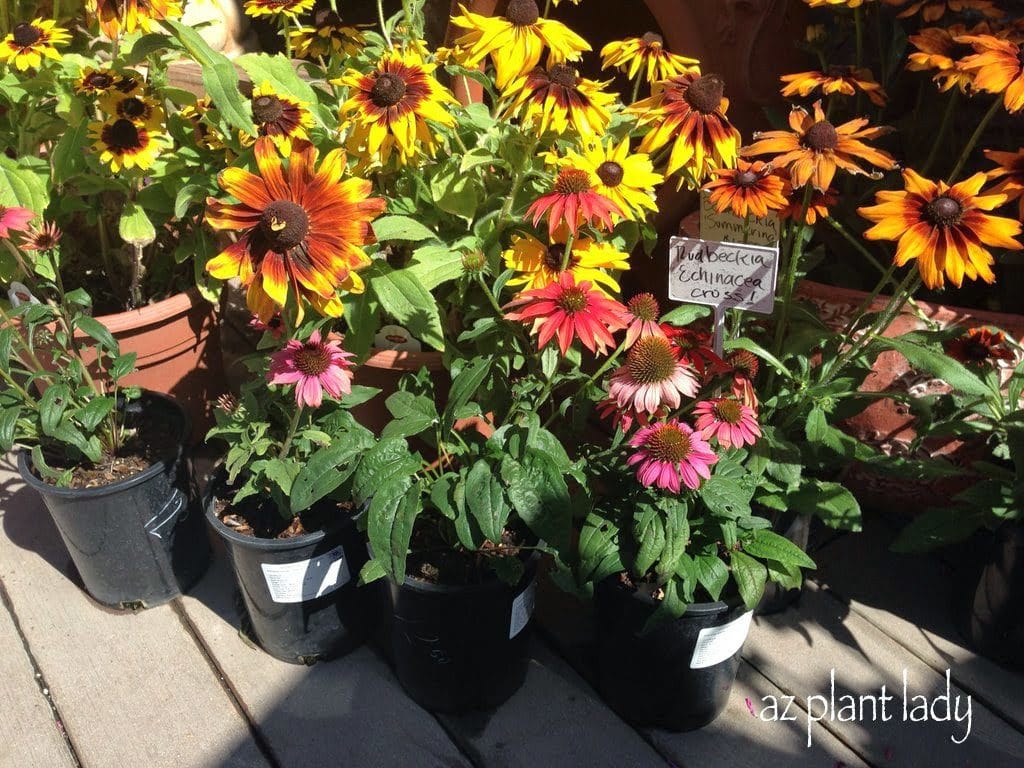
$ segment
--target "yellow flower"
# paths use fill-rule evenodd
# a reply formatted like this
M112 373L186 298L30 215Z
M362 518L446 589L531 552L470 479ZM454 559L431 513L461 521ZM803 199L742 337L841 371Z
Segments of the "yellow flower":
M206 114L213 106L210 97L202 97L193 105L188 105L182 108L179 113L181 117L188 121L192 128L194 137L197 145L205 149L215 151L227 148L223 136L218 130L203 119Z
M90 136L94 141L93 148L99 155L100 162L109 166L112 172L135 169L148 170L167 141L162 135L152 131L144 125L137 124L128 119L112 117L103 122L94 122L89 125Z
M178 0L86 0L86 9L98 18L100 28L103 34L112 39L118 37L122 32L131 33L140 29L145 32L152 31L152 22L170 18L178 18L182 16L182 3Z
M669 52L664 47L663 37L654 33L648 33L639 38L635 37L608 43L601 51L603 69L614 67L624 72L630 80L634 79L641 70L646 70L645 77L648 83L671 78L686 73L700 73L699 61Z
M832 66L824 71L811 71L785 75L780 78L785 85L781 90L781 95L788 97L798 96L805 97L820 89L821 93L826 96L837 93L852 97L860 90L877 106L884 106L887 98L885 90L876 82L869 69L850 66Z
M838 7L857 8L863 5L864 3L874 1L872 0L804 0L811 8L824 7Z
M100 105L105 112L114 117L127 119L137 124L144 125L154 131L159 130L165 119L165 114L163 109L156 101L142 93L125 94L115 90L106 93L99 98Z
M1024 110L1024 49L1018 44L1010 40L1000 39L990 35L966 36L956 38L956 42L971 44L976 53L963 59L959 64L963 69L974 73L973 87L979 90L995 94L1002 94L1005 109L1012 114Z
M655 188L664 181L664 177L655 171L649 155L642 153L630 153L630 139L626 138L616 146L613 139L605 143L598 141L588 142L581 153L569 149L564 158L553 156L549 159L560 167L573 167L587 170L592 176L593 190L614 203L630 220L643 221L649 213L657 211ZM613 221L622 218L613 213Z
M302 102L277 93L269 82L266 81L254 89L250 100L257 136L268 136L285 156L291 153L293 140L309 141L308 130L315 125L313 117ZM243 144L249 145L253 143L254 137L244 134L241 137Z
M10 64L22 71L40 66L44 57L59 61L61 57L55 47L67 44L71 38L67 30L55 26L56 21L37 18L31 23L23 22L16 25L0 44L0 60Z
M590 281L596 290L610 297L621 292L618 283L606 270L629 270L628 255L617 251L610 243L599 243L584 237L575 239L564 271L562 267L565 257L566 233L564 226L555 236L553 244L547 246L531 235L527 234L513 236L511 246L503 255L506 267L520 273L508 281L508 287L522 290L539 289L557 282L563 272L570 272L577 282Z
M144 79L141 74L133 70L116 71L108 67L102 67L96 68L87 66L83 68L73 87L77 94L95 96L111 92L123 96L137 95L144 89Z
M558 63L546 69L538 67L511 83L504 96L511 100L505 114L509 116L515 115L541 135L548 131L562 135L573 129L582 139L591 140L603 134L611 118L608 106L615 101L615 96L601 90L606 84L582 78L570 63Z
M246 0L244 7L246 15L254 17L265 16L282 16L293 19L313 8L315 0Z
M313 26L303 26L288 32L294 56L305 59L325 58L342 52L345 56L356 56L365 44L365 37L355 26L344 25L336 12L330 9L323 9L317 12Z

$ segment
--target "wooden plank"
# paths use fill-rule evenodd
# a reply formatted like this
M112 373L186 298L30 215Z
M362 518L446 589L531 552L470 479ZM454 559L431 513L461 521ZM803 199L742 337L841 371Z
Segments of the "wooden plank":
M23 485L9 464L0 468L0 505L2 512L0 540L0 577L81 762L87 767L124 766L269 768L247 725L189 633L169 605L132 614L117 613L97 606L67 575L73 571L65 547L39 497Z
M12 617L4 605L0 605L0 699L4 711L0 719L0 765L24 768L73 768L75 762L55 719L51 707L37 681L35 670L21 638L18 634Z
M955 628L952 618L950 596L953 575L937 556L898 554L888 550L894 535L877 521L869 520L862 534L846 536L834 542L815 557L820 566L813 578L849 603L852 610L940 673L951 668L954 681L967 690L984 699L988 707L1024 730L1024 674L1003 667L970 650Z
M1024 736L954 684L950 688L951 703L959 702L962 717L970 700L970 730L967 736L967 722L939 722L931 718L924 722L911 722L907 719L921 695L929 704L945 693L946 679L812 581L806 587L798 607L770 617L759 617L743 652L752 665L786 693L794 696L818 717L830 703L833 674L835 678L835 709L814 725L805 714L801 719L805 728L810 727L812 741L830 730L871 764L901 764L934 768L974 766L1017 768L1024 763ZM846 697L874 696L875 713L867 700L862 714L841 709ZM891 698L884 711L879 708L882 685ZM904 675L909 685L904 697ZM909 708L904 712L904 700L909 699ZM935 714L944 717L941 707Z
M576 673L537 638L533 638L531 663L523 687L495 711L474 713L460 716L441 715L441 719L452 736L477 765L495 768L580 765L589 768L608 768L666 766L666 761L635 731L614 714Z
M240 636L235 582L223 554L219 553L209 573L181 602L184 613L254 723L280 766L310 766L465 766L469 764L436 720L407 697L386 666L367 646L341 658L305 667L276 660Z

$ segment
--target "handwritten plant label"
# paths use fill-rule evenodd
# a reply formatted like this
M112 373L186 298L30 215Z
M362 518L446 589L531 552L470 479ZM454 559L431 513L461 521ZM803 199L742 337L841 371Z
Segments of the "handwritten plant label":
M709 192L700 192L700 235L704 240L738 243L776 247L780 239L781 227L779 219L776 213L770 211L767 217L761 218L751 217L748 226L743 218L737 216L728 209L720 213L710 201ZM746 230L746 240L743 236Z
M733 308L769 314L773 311L779 252L777 248L691 238L673 237L670 242L669 297L674 300L715 307L720 310Z

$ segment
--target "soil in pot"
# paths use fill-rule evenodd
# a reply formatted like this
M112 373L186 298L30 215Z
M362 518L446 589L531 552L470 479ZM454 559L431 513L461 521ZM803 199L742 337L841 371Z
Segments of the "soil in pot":
M224 540L255 637L262 648L276 658L293 663L308 664L342 655L362 645L372 626L372 588L357 588L357 575L368 558L365 543L352 518L352 508L325 500L295 519L287 520L269 503L245 503L233 509L223 500L228 496L221 474L210 483L205 503L208 522Z
M118 608L148 607L169 601L198 581L209 561L209 548L193 487L191 468L183 455L189 432L188 419L178 404L166 396L148 392L132 405L124 423L132 436L119 454L96 466L72 467L72 487L59 487L41 479L25 451L19 457L19 468L25 481L40 493L66 545L86 589L99 603ZM58 457L50 457L51 467L62 466Z
M598 688L605 701L624 719L637 725L659 727L674 731L694 730L709 724L724 710L740 663L740 655L753 615L738 603L715 602L691 604L681 618L661 623L645 634L644 627L658 606L653 596L623 580L620 575L613 575L596 585L594 597L598 660Z

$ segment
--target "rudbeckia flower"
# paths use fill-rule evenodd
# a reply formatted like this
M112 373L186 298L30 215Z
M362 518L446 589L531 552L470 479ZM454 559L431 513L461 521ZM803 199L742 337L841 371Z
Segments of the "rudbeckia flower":
M596 141L587 143L581 154L570 148L564 157L554 160L559 166L580 168L591 171L594 191L610 200L631 220L644 221L650 213L657 211L656 194L655 188L664 181L664 177L653 170L653 163L648 155L640 152L631 153L629 139L625 138L616 146L613 140L603 143ZM617 221L620 216L616 215L612 219Z
M800 188L794 189L786 176L782 176L784 183L784 195L787 200L787 206L779 211L780 220L797 220L803 213L803 218L806 224L812 226L816 224L819 218L824 220L829 218L829 211L839 200L838 191L831 187L824 192L813 188L805 212L803 208L806 188Z
M1004 106L1009 113L1016 113L1024 108L1024 51L1019 44L1007 39L1001 39L991 35L968 35L957 38L957 42L972 44L976 53L963 59L960 64L963 69L974 73L973 85L976 89L990 93L1003 95Z
M140 92L129 94L124 94L114 89L100 96L100 107L114 118L122 118L156 131L163 125L165 118L164 110L156 101Z
M116 71L108 67L102 67L96 68L87 66L83 68L73 87L76 93L84 95L95 96L110 93L116 93L122 96L136 95L144 89L145 81L141 74L133 70Z
M722 448L739 448L745 445L753 445L762 434L757 421L757 416L753 409L733 398L717 398L700 402L694 406L695 426L705 440L716 438Z
M640 37L635 37L608 43L601 51L602 69L616 68L625 73L630 80L634 79L641 70L645 71L646 81L650 83L675 77L687 73L700 74L699 61L670 52L665 49L663 36L653 33L647 33Z
M657 423L640 429L627 443L637 450L626 460L629 465L637 465L637 480L646 487L654 486L675 493L681 490L680 482L691 490L699 489L703 479L711 478L711 467L719 460L708 443L688 425L673 419L666 422Z
M353 125L348 144L353 151L362 149L367 156L376 157L385 165L395 152L400 164L414 163L422 153L433 156L439 144L439 138L429 123L452 127L455 123L454 117L446 111L444 105L458 103L450 91L439 84L433 75L436 65L425 62L419 53L410 49L405 51L393 50L385 53L373 71L367 74L352 69L333 83L349 87L349 97L339 110L342 121L351 121Z
M973 72L963 68L961 59L974 52L970 44L957 42L956 38L968 34L966 27L960 23L947 28L931 27L921 29L917 34L908 36L908 40L917 50L908 56L907 69L913 71L936 71L932 79L938 84L940 92L945 92L956 86L963 93L967 93L973 81ZM975 27L970 34L977 34L990 32L989 24L983 23Z
M308 131L313 128L315 122L311 114L302 102L277 92L270 83L266 81L253 89L250 101L257 136L265 136L271 139L283 155L291 154L293 141L309 141ZM242 144L251 144L253 140L251 136L242 134Z
M773 154L772 165L789 170L793 187L803 187L810 183L818 190L824 191L829 188L838 168L853 174L875 176L857 163L862 161L884 170L896 168L896 162L888 153L870 147L861 140L878 138L890 129L879 127L867 127L868 119L858 118L837 127L827 120L819 102L815 103L813 116L801 107L794 107L790 114L789 124L792 131L770 131L754 135L755 142L741 151L744 156Z
M587 170L575 168L563 168L557 175L551 191L535 200L526 212L527 217L533 216L533 225L537 226L546 215L548 222L550 239L555 240L556 233L563 224L575 236L581 224L601 225L609 231L614 227L613 216L623 214L616 205L594 190L594 176Z
M168 144L166 137L158 131L125 118L111 117L104 121L91 123L89 127L90 137L94 140L93 148L99 155L100 162L109 166L114 173L131 169L146 170L150 168L158 155Z
M670 175L685 169L693 186L699 186L715 168L735 166L741 135L726 117L729 101L724 96L724 81L717 75L684 74L656 84L652 96L631 106L627 111L638 116L638 126L647 130L638 151L652 154L671 143L672 148L668 161L666 173Z
M700 386L693 371L681 359L670 341L663 336L652 335L639 338L629 349L625 363L612 374L608 388L609 396L616 401L620 409L632 408L639 412L654 414L663 408L674 410L680 407L683 396L690 398L697 396Z
M505 89L508 84L538 66L545 47L550 51L548 58L548 65L579 59L581 53L592 49L586 41L563 24L555 20L541 18L536 0L509 0L504 16L484 16L470 12L460 3L461 15L452 17L451 22L455 27L466 30L466 34L455 39L455 45L461 49L460 63L467 67L477 67L489 53L495 66L495 83L499 89Z
M179 115L190 123L197 146L213 151L226 149L224 138L220 131L207 122L203 118L213 105L209 97L198 98L195 104L187 105L180 110Z
M55 26L57 21L38 18L30 23L24 22L16 24L11 32L0 43L0 60L8 63L22 71L40 66L44 57L58 61L62 58L55 47L67 45L71 38L67 30Z
M996 279L991 269L994 259L986 246L1017 250L1024 248L1015 238L1022 230L1020 222L986 213L1006 203L1006 195L977 195L988 178L985 173L979 173L952 186L926 179L908 168L903 173L905 191L881 191L876 194L877 205L859 208L858 213L876 224L864 233L866 239L898 241L895 263L900 267L915 259L925 285L932 289L943 288L946 278L959 288L965 277L991 283Z
M317 166L318 151L308 143L294 146L286 174L272 141L262 136L255 143L255 155L259 176L237 167L226 168L218 178L221 188L240 202L235 204L208 197L206 219L211 228L239 233L238 239L207 264L206 270L217 279L239 277L247 289L247 306L265 322L287 303L293 289L300 322L303 312L301 298L307 299L319 313L337 318L343 309L336 295L338 288L360 293L364 286L355 271L370 262L361 247L376 241L370 222L385 209L385 200L371 197L371 182L357 178L342 179L345 154L339 149L330 151Z
M327 58L335 54L342 53L346 56L354 56L360 52L366 43L365 38L358 28L343 23L336 11L329 9L321 9L316 14L313 26L302 26L288 32L294 57L306 59Z
M562 272L571 272L577 283L590 280L596 290L610 296L609 291L618 293L620 289L616 281L606 270L629 270L628 255L620 252L611 243L599 243L584 237L574 239L569 259L565 260L566 232L563 228L549 246L544 244L531 235L527 234L513 236L511 246L503 255L506 267L519 273L506 284L511 288L527 290L545 287L558 280Z
M600 83L580 77L576 69L571 64L559 63L545 69L537 67L511 83L504 95L511 100L505 116L516 115L540 136L549 131L560 136L572 129L583 141L594 140L604 133L611 118L607 107L615 100L615 96L601 90L608 83Z
M989 180L999 180L997 184L989 190L989 194L1005 194L1008 203L1019 199L1018 218L1024 221L1024 146L1016 152L1003 152L991 150L983 151L986 157L999 166L987 172Z
M247 16L258 17L262 16L275 17L281 16L291 19L295 19L313 8L315 0L246 0L243 7Z
M887 94L880 84L875 81L869 69L852 66L833 66L824 71L811 71L785 75L780 78L785 85L781 90L781 95L790 98L795 96L806 97L819 90L825 96L836 94L854 96L859 91L865 94L877 106L885 106Z
M720 214L729 208L737 217L746 218L749 214L759 219L767 216L769 211L779 211L787 206L788 202L784 195L784 181L778 176L773 174L771 166L759 161L749 162L739 158L736 169L717 169L714 173L716 179L704 185L703 189L710 192L710 202Z
M857 8L863 5L864 3L874 1L872 0L804 0L811 8L824 7L834 7L838 6L850 8Z
M102 33L112 40L123 33L130 33L140 30L147 32L152 31L152 22L181 17L183 12L181 0L86 0L86 9L97 16Z
M996 20L1004 14L992 0L882 0L888 5L896 7L904 7L896 17L901 18L908 18L920 12L922 20L928 23L936 21L944 16L947 12L954 13L972 12Z
M999 360L1009 361L1014 359L1013 351L1007 346L1005 334L1000 331L995 331L988 328L980 327L970 329L961 335L945 342L944 349L947 354L962 363L972 366L981 367Z
M272 355L267 378L268 383L274 385L294 385L296 403L299 408L306 407L319 408L325 393L336 400L350 393L353 378L350 359L353 355L342 350L336 341L323 341L318 330L312 333L308 341L304 342L292 339L287 342L285 348Z

